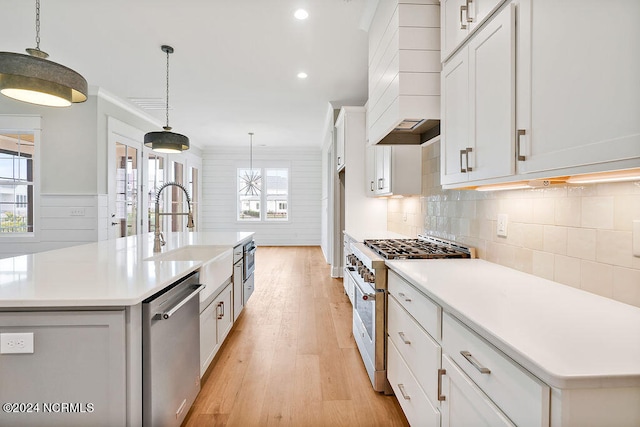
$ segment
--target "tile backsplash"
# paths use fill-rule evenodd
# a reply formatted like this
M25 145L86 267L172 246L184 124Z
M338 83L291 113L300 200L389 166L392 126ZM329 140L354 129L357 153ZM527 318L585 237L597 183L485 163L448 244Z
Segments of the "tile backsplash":
M411 236L421 233L458 241L476 247L480 258L640 307L640 257L632 256L632 220L640 220L640 182L576 185L538 189L484 192L464 190L443 190L440 185L440 143L434 143L422 149L423 166L422 195L388 200L388 230ZM497 214L506 214L508 218L507 237L497 237Z

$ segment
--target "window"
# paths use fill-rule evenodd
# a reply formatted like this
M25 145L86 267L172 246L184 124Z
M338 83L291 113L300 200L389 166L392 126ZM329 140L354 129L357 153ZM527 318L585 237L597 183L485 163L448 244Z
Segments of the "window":
M34 229L34 165L35 143L34 132L0 132L0 233L22 234L27 233L33 233Z
M289 217L288 203L289 195L289 168L260 168L251 170L247 168L238 168L237 173L238 205L237 220L242 221L287 221Z

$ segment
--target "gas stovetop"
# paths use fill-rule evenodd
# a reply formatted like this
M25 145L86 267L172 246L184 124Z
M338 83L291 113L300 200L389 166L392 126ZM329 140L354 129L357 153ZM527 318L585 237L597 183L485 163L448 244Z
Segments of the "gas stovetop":
M389 259L428 259L451 258L475 258L475 249L453 242L428 236L419 235L419 239L375 239L365 240L364 244L384 258Z

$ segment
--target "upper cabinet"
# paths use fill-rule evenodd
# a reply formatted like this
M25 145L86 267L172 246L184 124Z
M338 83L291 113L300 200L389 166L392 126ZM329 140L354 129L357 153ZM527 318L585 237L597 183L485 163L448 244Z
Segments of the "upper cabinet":
M446 142L441 153L441 184L461 183L483 179L508 176L514 174L515 162L513 154L515 106L515 55L514 10L510 7L501 11L499 15L480 31L445 64L442 75L443 93L442 109L444 118L442 132Z
M335 126L336 150L336 157L335 162L337 171L341 171L345 166L345 133L347 130L345 120L344 108L336 120Z
M443 98L442 103L443 120L441 168L443 186L450 188L606 171L640 166L640 81L637 77L640 71L640 27L633 25L632 16L640 14L640 2L617 0L605 3L573 1L559 3L553 0L515 0L503 4L458 45L449 47L454 53L444 62L442 77ZM460 26L460 22L449 19L451 11L444 6L444 34L450 34L450 25ZM459 11L464 14L471 6L464 3ZM580 25L567 26L567 22L579 22Z
M368 164L365 168L366 174L365 191L368 196L417 195L421 195L422 150L420 146L402 145L394 146L381 145L367 147L367 153L365 157Z
M438 0L380 0L369 30L369 89L367 122L369 144L387 143L400 144L420 144L420 134L432 129L439 125L440 113L440 7Z
M503 0L441 0L441 7L442 43L441 57L443 61L452 54L455 49L499 7Z
M616 0L602 3L574 1L558 5L557 1L519 0L518 29L517 97L518 172L524 174L561 170L567 167L592 166L590 172L640 166L640 28L633 17L640 16L640 1ZM636 160L615 165L614 161ZM567 27L568 22L580 23Z

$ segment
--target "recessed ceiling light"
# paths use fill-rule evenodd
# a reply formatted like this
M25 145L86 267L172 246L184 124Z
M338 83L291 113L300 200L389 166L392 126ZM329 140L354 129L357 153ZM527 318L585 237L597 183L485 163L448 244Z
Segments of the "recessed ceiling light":
M307 73L303 72L301 72L297 74L297 77L300 79L306 79L308 77Z
M300 20L304 20L308 18L309 15L307 11L303 9L299 9L295 11L294 16L296 18Z

